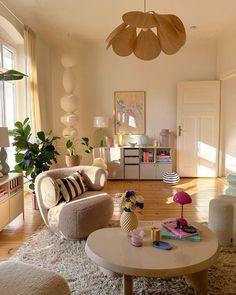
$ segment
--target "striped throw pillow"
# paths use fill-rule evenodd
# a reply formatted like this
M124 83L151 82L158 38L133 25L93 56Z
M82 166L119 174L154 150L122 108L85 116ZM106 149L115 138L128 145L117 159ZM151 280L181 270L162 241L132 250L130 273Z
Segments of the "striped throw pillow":
M60 195L64 201L65 200L67 202L71 201L74 198L80 195L86 191L87 191L87 187L84 180L83 176L78 172L77 172L72 175L64 178L58 179L56 179L56 183L57 182L60 189Z

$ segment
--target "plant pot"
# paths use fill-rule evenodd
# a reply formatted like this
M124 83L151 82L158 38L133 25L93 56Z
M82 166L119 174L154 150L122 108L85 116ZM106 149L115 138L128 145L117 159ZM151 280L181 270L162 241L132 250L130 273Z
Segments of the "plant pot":
M35 210L39 210L39 209L36 196L35 192L32 192L32 209Z
M135 213L131 211L132 212L123 211L120 218L120 224L121 228L124 232L128 233L132 230L137 228L138 224L138 220L136 215Z
M65 157L65 162L67 166L67 167L78 166L80 163L80 158L77 154L76 156L74 155L71 156L67 155Z

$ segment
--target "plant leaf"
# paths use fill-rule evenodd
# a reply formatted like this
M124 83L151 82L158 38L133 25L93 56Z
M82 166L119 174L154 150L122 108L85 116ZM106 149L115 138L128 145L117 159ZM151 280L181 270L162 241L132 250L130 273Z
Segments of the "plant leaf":
M46 138L45 135L46 134L42 131L38 132L37 131L37 135L40 140L44 142Z
M19 80L23 78L24 76L28 76L26 75L25 74L15 70L9 70L3 73L0 73L0 81L4 81Z

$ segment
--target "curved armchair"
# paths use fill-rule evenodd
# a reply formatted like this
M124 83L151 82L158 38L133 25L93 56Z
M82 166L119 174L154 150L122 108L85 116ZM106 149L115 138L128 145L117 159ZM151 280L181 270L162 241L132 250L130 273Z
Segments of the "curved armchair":
M93 231L103 227L106 227L113 213L113 202L111 197L105 192L101 191L106 181L106 174L104 170L100 168L92 166L76 166L74 167L54 169L41 173L36 177L35 186L35 192L40 212L45 223L50 229L54 233L66 239L71 239L73 240L87 237ZM57 204L57 200L59 193L59 188L56 179L62 178L70 176L78 171L82 174L88 190L68 202L63 201ZM49 203L48 200L52 200Z

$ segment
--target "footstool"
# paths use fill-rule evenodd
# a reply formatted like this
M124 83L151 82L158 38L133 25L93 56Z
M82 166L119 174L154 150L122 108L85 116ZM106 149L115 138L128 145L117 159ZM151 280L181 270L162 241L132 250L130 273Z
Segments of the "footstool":
M218 239L220 245L227 246L231 244L236 245L236 198L228 195L220 195L216 198L211 200L209 206L209 220L208 227L214 232L215 232Z
M54 272L36 267L29 264L19 262L7 261L0 263L0 294L13 295L28 295L26 294L35 295L67 295L71 294L69 287L65 279L60 276Z

